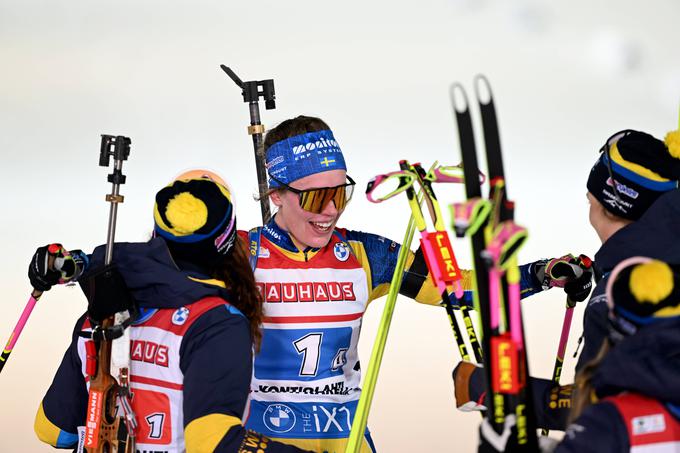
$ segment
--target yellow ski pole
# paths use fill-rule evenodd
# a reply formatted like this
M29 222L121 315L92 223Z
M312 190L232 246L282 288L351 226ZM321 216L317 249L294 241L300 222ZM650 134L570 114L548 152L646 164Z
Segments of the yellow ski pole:
M372 352L361 395L355 415L345 453L359 453L361 448L370 408L375 390L378 375L387 339L396 301L402 281L404 269L415 230L415 223L413 215L411 214L403 241L398 256L397 263L390 286L378 331Z

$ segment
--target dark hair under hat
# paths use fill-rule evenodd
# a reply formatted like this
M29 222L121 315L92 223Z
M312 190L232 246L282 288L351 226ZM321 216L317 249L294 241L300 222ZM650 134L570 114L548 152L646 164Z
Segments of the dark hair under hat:
M678 187L678 180L680 180L680 131L669 132L664 142L646 133L632 130L625 130L613 135L601 149L602 154L592 168L587 183L588 191L610 212L617 216L630 220L637 220L661 194Z
M232 250L236 239L236 221L229 191L226 187L208 178L197 178L185 180L176 180L157 193L154 213L155 233L165 239L173 255L177 258L191 262L212 265Z

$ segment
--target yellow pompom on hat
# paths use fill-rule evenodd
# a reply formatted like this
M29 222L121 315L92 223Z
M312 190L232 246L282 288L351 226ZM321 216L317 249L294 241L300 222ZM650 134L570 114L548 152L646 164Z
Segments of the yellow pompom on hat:
M644 263L639 261L627 266L624 264L612 272L613 282L610 295L613 300L608 302L613 303L613 310L618 316L622 316L637 325L648 324L660 319L680 316L680 268L659 260L651 259L644 259Z
M665 143L669 153L672 157L676 159L680 159L680 129L673 131L667 133L664 139L664 143Z
M208 177L192 175L185 179L176 180L157 193L154 213L155 233L166 240L172 253L178 257L192 261L201 260L211 262L229 253L236 240L236 221L229 191L224 185Z

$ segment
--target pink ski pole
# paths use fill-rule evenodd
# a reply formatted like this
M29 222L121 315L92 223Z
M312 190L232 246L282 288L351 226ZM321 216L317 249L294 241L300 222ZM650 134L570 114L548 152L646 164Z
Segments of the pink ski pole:
M12 332L6 345L0 356L0 370L1 372L16 343L20 335L30 316L32 311L43 292L34 289L31 294L27 303L13 331Z

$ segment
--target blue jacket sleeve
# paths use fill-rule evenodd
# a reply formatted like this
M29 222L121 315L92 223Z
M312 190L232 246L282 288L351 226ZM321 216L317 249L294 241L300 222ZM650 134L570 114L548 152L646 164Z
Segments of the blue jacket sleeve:
M84 314L77 322L72 335L72 341L64 356L51 385L44 397L35 420L35 432L41 440L58 448L72 448L78 443L77 428L84 425L88 396L85 381L82 374L82 363L78 354L77 347L78 333L81 329L85 318Z
M611 403L603 402L587 407L581 415L567 429L564 437L553 453L608 453L627 452L630 448L627 431L622 418L616 408Z
M521 286L521 298L523 299L539 292L543 291L541 285L536 276L536 273L534 269L536 262L532 262L520 266L520 272L521 278L520 282Z
M387 238L378 235L356 231L346 230L346 241L352 242L361 243L368 259L371 274L372 290L382 284L390 283L397 263L398 255L401 245Z

